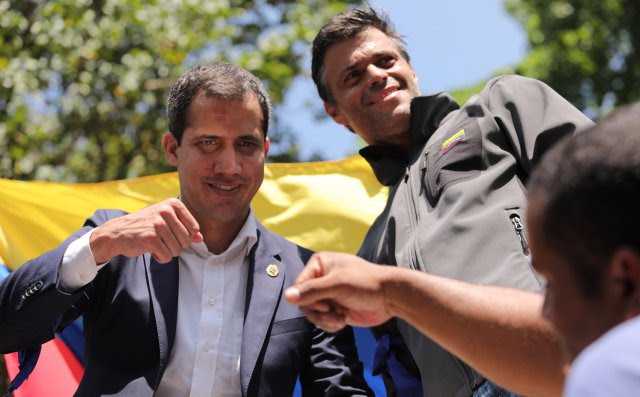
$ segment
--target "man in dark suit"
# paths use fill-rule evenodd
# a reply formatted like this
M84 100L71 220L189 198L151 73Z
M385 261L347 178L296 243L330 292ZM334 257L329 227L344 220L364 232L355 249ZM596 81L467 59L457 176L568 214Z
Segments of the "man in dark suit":
M86 371L75 395L206 396L291 396L298 375L305 395L371 395L362 374L351 330L329 335L307 321L300 310L283 299L282 294L303 267L311 252L267 231L255 218L249 204L262 182L269 141L267 133L272 104L259 79L243 69L223 62L192 68L173 85L168 102L169 130L161 141L169 163L177 167L181 188L179 199L172 198L130 214L113 210L98 210L83 227L55 249L24 264L0 284L0 352L22 351L23 370L28 371L37 358L40 344L53 338L55 333L80 315L84 316L85 357Z

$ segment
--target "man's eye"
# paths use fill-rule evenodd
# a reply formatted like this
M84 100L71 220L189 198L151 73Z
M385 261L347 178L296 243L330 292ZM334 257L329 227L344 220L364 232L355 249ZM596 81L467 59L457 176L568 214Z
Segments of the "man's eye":
M257 145L257 143L253 141L241 141L237 144L241 147L256 147Z
M205 139L198 141L196 144L197 147L206 152L208 152L212 151L216 148L217 144L216 140L214 139Z
M358 73L357 71L352 71L348 73L345 78L345 84L350 85L348 84L352 84L356 82L359 74Z
M202 139L196 143L197 146L202 147L210 147L216 145L216 141L213 139Z
M382 58L380 62L380 65L386 67L391 67L395 62L395 58L391 56L387 56L383 58Z

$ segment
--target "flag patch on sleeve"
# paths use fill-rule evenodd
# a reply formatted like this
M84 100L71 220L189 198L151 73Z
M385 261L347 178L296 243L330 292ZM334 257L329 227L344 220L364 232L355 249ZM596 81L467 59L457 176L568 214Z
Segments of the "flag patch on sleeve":
M465 133L464 129L462 129L449 138L443 142L441 146L441 150L442 154L444 154L454 147L456 144L464 140L465 138Z

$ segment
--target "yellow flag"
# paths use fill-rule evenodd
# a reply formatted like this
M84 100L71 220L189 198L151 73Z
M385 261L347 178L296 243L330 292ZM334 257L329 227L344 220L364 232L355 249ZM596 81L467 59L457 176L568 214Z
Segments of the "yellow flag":
M314 250L330 250L356 253L367 229L384 207L388 191L377 182L368 164L359 157L351 157L339 161L280 164L267 164L263 184L252 203L257 218L269 229L301 245ZM55 247L83 224L84 220L100 208L122 209L130 212L170 197L177 197L179 193L177 172L146 177L91 184L69 184L38 182L28 182L0 179L0 259L11 269L15 269L27 260Z

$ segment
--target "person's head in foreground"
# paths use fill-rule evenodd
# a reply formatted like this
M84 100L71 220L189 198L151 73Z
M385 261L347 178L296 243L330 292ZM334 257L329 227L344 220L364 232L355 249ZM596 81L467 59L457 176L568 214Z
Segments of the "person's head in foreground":
M410 112L410 104L412 99L420 94L417 77L410 63L410 59L406 46L401 37L393 28L385 15L367 7L349 10L334 17L320 31L314 40L312 50L312 76L327 113L332 119L360 136L369 145L380 144L397 146L406 148L409 140Z
M547 284L543 314L554 324L561 337L570 360L615 325L640 314L640 212L640 103L622 109L587 131L562 142L547 155L532 175L529 185L528 223L534 266L547 279Z

